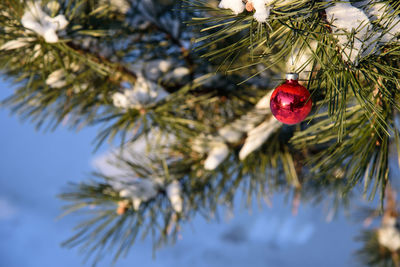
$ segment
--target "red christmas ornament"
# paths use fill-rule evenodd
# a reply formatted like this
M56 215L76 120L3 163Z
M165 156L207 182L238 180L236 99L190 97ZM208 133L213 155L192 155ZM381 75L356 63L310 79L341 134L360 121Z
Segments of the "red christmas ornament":
M294 73L290 73L286 75L286 81L275 89L271 96L270 102L270 106L272 113L275 117L278 120L285 124L290 124L288 125L296 124L302 121L307 117L311 110L312 106L312 102L309 91L303 86L298 83L298 74Z

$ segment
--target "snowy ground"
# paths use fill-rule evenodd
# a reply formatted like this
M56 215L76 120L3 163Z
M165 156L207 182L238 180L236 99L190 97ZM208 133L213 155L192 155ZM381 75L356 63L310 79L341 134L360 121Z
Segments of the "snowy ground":
M81 266L82 259L75 250L67 250L59 247L59 243L72 234L71 229L77 218L70 217L57 221L56 217L60 214L60 201L55 198L68 181L78 181L87 178L93 158L91 142L96 133L96 129L89 129L76 133L62 129L46 134L35 132L32 125L28 123L21 124L16 117L9 117L7 111L0 110L0 202L0 267L34 267L53 266L62 267ZM321 207L301 207L297 216L293 217L289 206L285 204L281 196L273 198L273 207L260 210L255 206L251 214L238 204L231 219L222 218L219 223L214 221L208 222L201 218L197 218L182 230L182 238L175 246L161 249L153 260L150 240L140 241L135 245L128 257L119 261L116 267L131 266L165 267L228 266L274 267L297 266L356 266L352 253L359 245L352 240L358 234L359 226L351 223L342 216L327 224ZM5 85L0 83L0 99L7 95ZM109 258L99 264L99 266L110 266Z

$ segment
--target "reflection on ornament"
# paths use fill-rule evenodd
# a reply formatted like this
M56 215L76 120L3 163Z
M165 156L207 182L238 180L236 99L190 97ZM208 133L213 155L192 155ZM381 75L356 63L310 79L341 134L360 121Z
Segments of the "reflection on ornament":
M298 74L294 73L290 73L286 75L286 81L281 85L277 87L271 95L270 104L271 111L275 118L283 123L290 125L296 124L302 121L307 117L311 110L312 106L312 102L309 91L303 86L298 83Z

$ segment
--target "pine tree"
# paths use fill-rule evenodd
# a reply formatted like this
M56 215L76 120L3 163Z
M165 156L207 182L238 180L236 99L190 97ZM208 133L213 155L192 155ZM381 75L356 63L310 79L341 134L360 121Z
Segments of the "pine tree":
M21 117L30 121L41 129L53 129L62 124L74 129L100 124L102 128L95 139L97 148L105 142L110 143L111 151L103 160L108 170L95 173L90 181L71 185L60 197L68 202L65 213L82 212L86 214L75 235L63 244L68 247L79 246L97 262L106 248L114 251L116 260L133 246L138 236L152 235L155 248L175 241L181 225L197 214L212 218L222 208L230 208L236 195L244 194L249 202L275 192L286 192L294 203L320 201L330 202L334 208L345 207L359 195L352 192L360 187L365 198L374 199L378 193L381 205L372 211L364 212L363 217L383 215L381 228L363 233L361 237L366 246L358 253L365 264L373 266L399 266L400 233L396 225L398 215L394 196L396 189L392 181L396 178L389 165L400 160L399 124L400 28L400 2L392 1L221 0L183 0L52 0L32 1L0 0L0 66L4 76L15 83L17 89L3 104ZM270 101L272 90L282 82L283 75L289 72L300 73L300 81L311 93L313 111L302 124L284 125L271 114Z

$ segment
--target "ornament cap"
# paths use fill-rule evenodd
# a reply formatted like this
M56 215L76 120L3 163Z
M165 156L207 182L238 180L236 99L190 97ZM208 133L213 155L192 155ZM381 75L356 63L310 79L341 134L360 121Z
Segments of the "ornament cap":
M299 74L297 73L287 73L285 78L287 78L285 79L289 81L292 80L298 80L299 78Z

